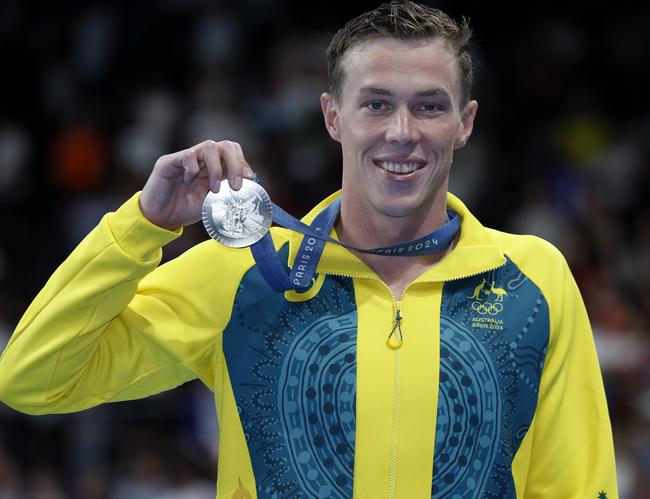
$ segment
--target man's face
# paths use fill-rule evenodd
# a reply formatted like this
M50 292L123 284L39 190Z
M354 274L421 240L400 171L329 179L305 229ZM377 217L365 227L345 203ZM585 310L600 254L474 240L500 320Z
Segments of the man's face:
M341 143L343 159L343 195L365 210L372 210L391 217L405 217L430 208L435 196L442 188L446 190L454 150L463 146L471 133L477 103L473 100L460 110L460 83L458 62L446 42L440 39L405 41L388 38L378 38L361 44L350 50L343 58L344 78L338 101L327 92L320 97L328 130L333 138Z

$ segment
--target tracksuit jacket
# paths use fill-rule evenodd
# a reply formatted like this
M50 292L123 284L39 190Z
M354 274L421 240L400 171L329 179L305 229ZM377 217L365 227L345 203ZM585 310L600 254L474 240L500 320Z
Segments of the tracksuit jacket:
M161 247L181 234L155 226L141 215L137 194L115 212L107 214L49 280L20 321L0 361L0 400L27 414L63 413L82 410L103 403L146 397L198 378L213 391L220 430L217 498L441 498L612 499L617 497L613 444L603 385L588 319L579 291L563 257L552 245L536 237L512 235L483 227L461 202L450 193L447 205L462 217L460 239L450 253L407 286L401 297L393 296L389 287L366 265L345 248L327 243L309 291L274 293L261 276L249 249L231 249L208 240L160 267ZM291 266L303 235L273 227L275 246L283 260ZM321 202L303 221L310 222L338 193Z

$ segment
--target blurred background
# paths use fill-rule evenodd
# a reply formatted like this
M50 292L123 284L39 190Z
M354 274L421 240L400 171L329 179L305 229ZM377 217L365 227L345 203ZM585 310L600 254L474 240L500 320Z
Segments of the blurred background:
M323 52L331 35L349 18L376 6L378 2L343 2L160 0L156 2L35 3L1 0L0 15L0 193L0 351L4 347L22 313L56 267L100 218L142 187L157 157L208 139L238 141L276 203L299 217L340 183L340 152L323 127L318 96L327 87ZM577 278L591 317L613 423L621 499L650 497L650 170L650 115L646 91L650 86L650 7L618 4L601 10L586 3L533 3L506 8L490 2L427 1L456 17L468 16L475 32L474 54L477 59L475 97L481 102L474 134L468 146L456 154L450 190L460 196L484 224L507 231L540 235L560 247ZM0 498L83 499L214 498L218 435L211 393L197 381L173 391L136 402L107 405L77 415L26 417L0 404ZM207 237L200 224L187 229L183 238L164 248L167 260Z

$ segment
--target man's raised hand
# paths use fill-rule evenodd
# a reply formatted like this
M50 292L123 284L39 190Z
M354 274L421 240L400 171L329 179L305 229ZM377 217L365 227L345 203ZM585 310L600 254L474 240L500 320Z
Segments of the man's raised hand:
M243 177L253 179L253 171L245 159L240 145L236 142L207 140L188 149L162 156L156 161L153 170L142 191L140 198L140 207L145 217L153 223L166 229L173 230L200 220L203 201L209 190L218 192L221 181L226 177L231 188L237 190L241 188Z

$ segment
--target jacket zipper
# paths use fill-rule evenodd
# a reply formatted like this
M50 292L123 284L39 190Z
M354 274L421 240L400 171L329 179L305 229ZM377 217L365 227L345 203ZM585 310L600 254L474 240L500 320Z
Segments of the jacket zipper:
M401 364L401 347L404 341L402 326L404 319L401 306L401 298L396 300L391 288L384 281L377 277L365 274L359 275L324 272L324 274L336 276L358 278L366 278L378 281L384 285L388 290L393 300L394 312L394 322L390 332L386 341L387 345L395 352L394 363L393 401L392 410L391 441L389 460L388 495L388 499L395 499L397 471L399 425L400 414ZM444 282L463 279L494 270L503 266L505 262L496 267L442 281L419 281L422 282ZM412 283L409 283L402 292L403 297Z
M401 323L402 323L401 306L401 300L397 300L399 301L394 301L395 315L394 324L392 329L390 332L386 341L387 345L393 349L398 349L402 346L403 340L402 328Z
M397 470L398 448L399 423L400 413L400 389L401 385L400 380L400 367L401 352L398 347L395 351L394 364L393 404L392 410L391 440L389 470L388 493L389 499L395 499L395 491Z

